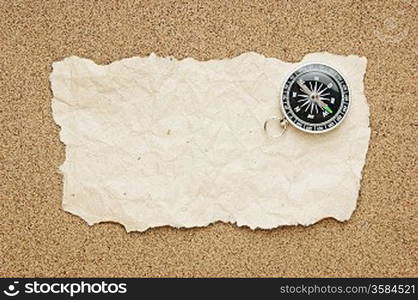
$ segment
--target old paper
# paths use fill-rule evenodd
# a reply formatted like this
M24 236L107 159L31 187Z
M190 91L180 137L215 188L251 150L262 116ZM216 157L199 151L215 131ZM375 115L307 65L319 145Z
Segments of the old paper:
M355 208L370 135L368 106L363 91L363 79L367 62L365 58L318 53L308 55L299 63L288 63L254 53L246 53L231 59L200 61L189 58L180 60L155 56L127 58L104 66L87 59L72 57L54 63L50 78L53 94L52 106L54 119L61 128L60 137L65 146L66 158L60 169L64 177L63 209L81 217L89 224L107 221L120 222L129 231L143 231L151 227L168 225L176 227L204 226L217 221L231 222L252 228L273 228L281 225L312 224L326 217L332 217L340 221L349 219ZM329 64L342 72L351 87L352 103L348 116L338 128L330 132L316 135L301 132L291 126L280 139L269 138L263 130L264 120L279 113L279 94L281 85L290 71L307 62L320 62Z

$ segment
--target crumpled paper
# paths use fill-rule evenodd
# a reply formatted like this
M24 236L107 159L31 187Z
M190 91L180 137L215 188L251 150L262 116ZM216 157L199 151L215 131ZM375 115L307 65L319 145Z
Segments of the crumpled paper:
M168 225L178 227L205 226L216 221L231 222L244 227L268 229L283 225L309 225L329 216L343 222L349 219L355 208L370 135L368 106L363 91L363 79L367 62L364 57L334 55L327 53L308 54L300 63L290 63L252 53L246 53L231 59L199 61L189 58L181 60L154 56L123 59L107 65L97 65L93 61L77 57L69 57L54 63L50 79L53 95L52 106L54 119L61 128L60 137L65 146L66 158L60 169L64 177L63 198L63 209L81 217L90 225L105 221L119 222L129 231L143 231L152 227ZM279 95L281 86L287 75L299 65L309 62L321 62L333 66L343 73L351 89L351 108L344 122L333 131L317 135L301 132L291 126L279 140L269 137L263 130L264 121L275 114L280 116Z

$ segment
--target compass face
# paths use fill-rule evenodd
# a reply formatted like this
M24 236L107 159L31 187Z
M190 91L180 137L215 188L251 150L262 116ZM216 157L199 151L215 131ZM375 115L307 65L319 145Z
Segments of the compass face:
M291 74L287 79L283 87L282 96L282 109L287 120L297 128L307 132L316 133L324 132L333 129L342 122L348 110L350 101L348 85L340 73L328 66L323 64L314 63L302 66Z

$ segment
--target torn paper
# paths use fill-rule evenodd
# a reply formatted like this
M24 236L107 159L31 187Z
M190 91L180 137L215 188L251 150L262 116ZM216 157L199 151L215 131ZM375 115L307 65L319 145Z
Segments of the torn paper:
M339 56L326 53L309 54L299 63L288 63L254 53L246 53L231 59L198 61L191 58L180 60L155 56L128 58L105 65L97 65L93 61L77 57L70 57L55 63L50 78L54 98L52 104L54 121L61 127L60 138L65 145L66 159L60 169L64 178L63 209L81 217L89 224L107 221L120 222L129 231L143 231L152 227L168 225L178 227L205 226L215 221L232 222L240 226L268 229L283 225L308 225L328 217L343 221L349 219L355 208L370 135L368 106L363 91L363 78L366 67L366 59L355 56ZM351 89L351 108L346 118L338 128L330 132L313 135L290 127L280 139L269 138L263 130L263 123L269 117L279 114L279 97L281 85L290 71L307 62L325 63L338 69L345 77Z

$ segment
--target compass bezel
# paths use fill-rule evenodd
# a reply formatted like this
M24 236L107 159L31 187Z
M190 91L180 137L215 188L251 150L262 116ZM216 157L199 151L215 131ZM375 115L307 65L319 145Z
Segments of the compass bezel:
M328 132L338 127L343 122L350 110L351 104L351 91L350 86L343 73L338 68L322 62L310 62L298 66L289 73L282 85L280 96L280 105L282 113L290 124L299 130L309 133L316 134ZM342 80L342 84L334 75L322 70L314 69L317 71L322 72L334 80L338 85L341 92L341 104L336 114L328 120L322 123L315 124L302 120L295 115L289 103L290 99L290 89L291 85L289 83L292 76L299 71L301 74L297 74L295 78L302 74L313 70L308 70L303 73L303 69L313 65L320 65L340 76ZM343 87L343 84L347 87L345 91ZM337 121L338 116L342 117ZM324 127L324 129L315 129L318 128ZM286 91L286 83L288 88ZM288 104L288 108L284 107Z

